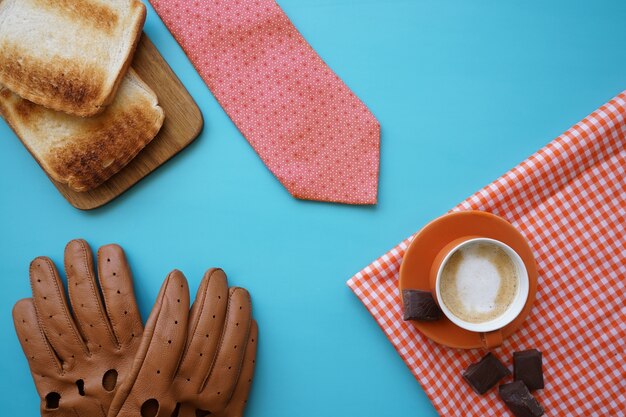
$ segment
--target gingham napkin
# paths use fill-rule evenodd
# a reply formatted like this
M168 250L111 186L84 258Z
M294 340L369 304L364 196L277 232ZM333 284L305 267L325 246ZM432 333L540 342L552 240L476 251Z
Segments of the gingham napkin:
M545 389L533 392L549 416L626 416L626 90L503 176L458 205L453 210L482 210L504 217L523 233L533 249L539 267L539 281L536 303L524 325L493 352L511 367L513 351L536 348L543 352ZM348 285L367 307L423 388L440 414L444 416L509 416L495 389L483 396L477 396L461 378L462 371L470 364L480 359L485 352L479 349L464 351L443 347L427 339L409 323L402 321L401 306L397 285L400 263L411 238L410 237L350 279Z

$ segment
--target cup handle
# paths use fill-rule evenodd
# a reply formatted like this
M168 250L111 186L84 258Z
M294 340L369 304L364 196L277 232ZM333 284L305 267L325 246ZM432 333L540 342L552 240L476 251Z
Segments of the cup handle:
M490 349L495 348L499 346L503 343L503 338L501 330L499 329L490 332L480 333L482 347L486 349Z

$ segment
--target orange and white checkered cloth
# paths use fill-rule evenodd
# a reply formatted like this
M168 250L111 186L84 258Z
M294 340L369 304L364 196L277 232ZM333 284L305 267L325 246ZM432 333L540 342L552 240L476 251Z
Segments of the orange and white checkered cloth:
M535 347L543 352L543 364L546 387L533 393L546 410L546 416L626 416L626 90L503 176L464 201L453 210L482 210L504 217L525 235L533 250L540 270L536 303L524 325L493 352L510 367L513 352ZM479 360L486 353L478 349L466 351L447 348L430 341L408 322L403 322L398 287L399 266L411 238L404 241L349 280L348 285L367 307L442 416L507 416L508 412L494 389L483 396L477 396L461 378L462 371L470 364Z

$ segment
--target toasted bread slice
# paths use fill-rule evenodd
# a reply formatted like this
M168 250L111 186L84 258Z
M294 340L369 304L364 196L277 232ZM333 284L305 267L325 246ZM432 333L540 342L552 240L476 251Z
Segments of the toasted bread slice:
M99 115L89 118L83 118L52 110L23 99L5 87L0 86L0 112L26 147L50 177L59 182L66 183L75 191L87 191L96 187L116 173L135 157L156 135L162 126L164 118L164 111L158 104L156 95L138 76L131 68L122 82L114 101Z
M0 0L0 82L14 92L32 102L56 110L83 117L95 115L111 102L128 67L141 33L146 14L145 6L138 0Z

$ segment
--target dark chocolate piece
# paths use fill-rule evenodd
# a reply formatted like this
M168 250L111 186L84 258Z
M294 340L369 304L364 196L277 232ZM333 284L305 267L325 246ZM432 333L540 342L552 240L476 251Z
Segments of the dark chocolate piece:
M531 349L519 352L515 352L513 356L514 366L514 379L521 381L527 386L529 390L544 389L544 382L542 368L542 353L535 349Z
M499 386L499 397L503 400L515 417L538 417L544 415L544 410L538 402L532 395L526 386L522 381L513 381L515 382L504 384Z
M509 370L490 352L478 362L471 365L467 368L463 374L463 377L475 392L482 395L497 384L502 378L511 374Z
M408 290L403 290L402 294L404 310L404 320L434 321L439 319L442 317L443 313L435 301L432 295L429 291L415 290L410 289Z

